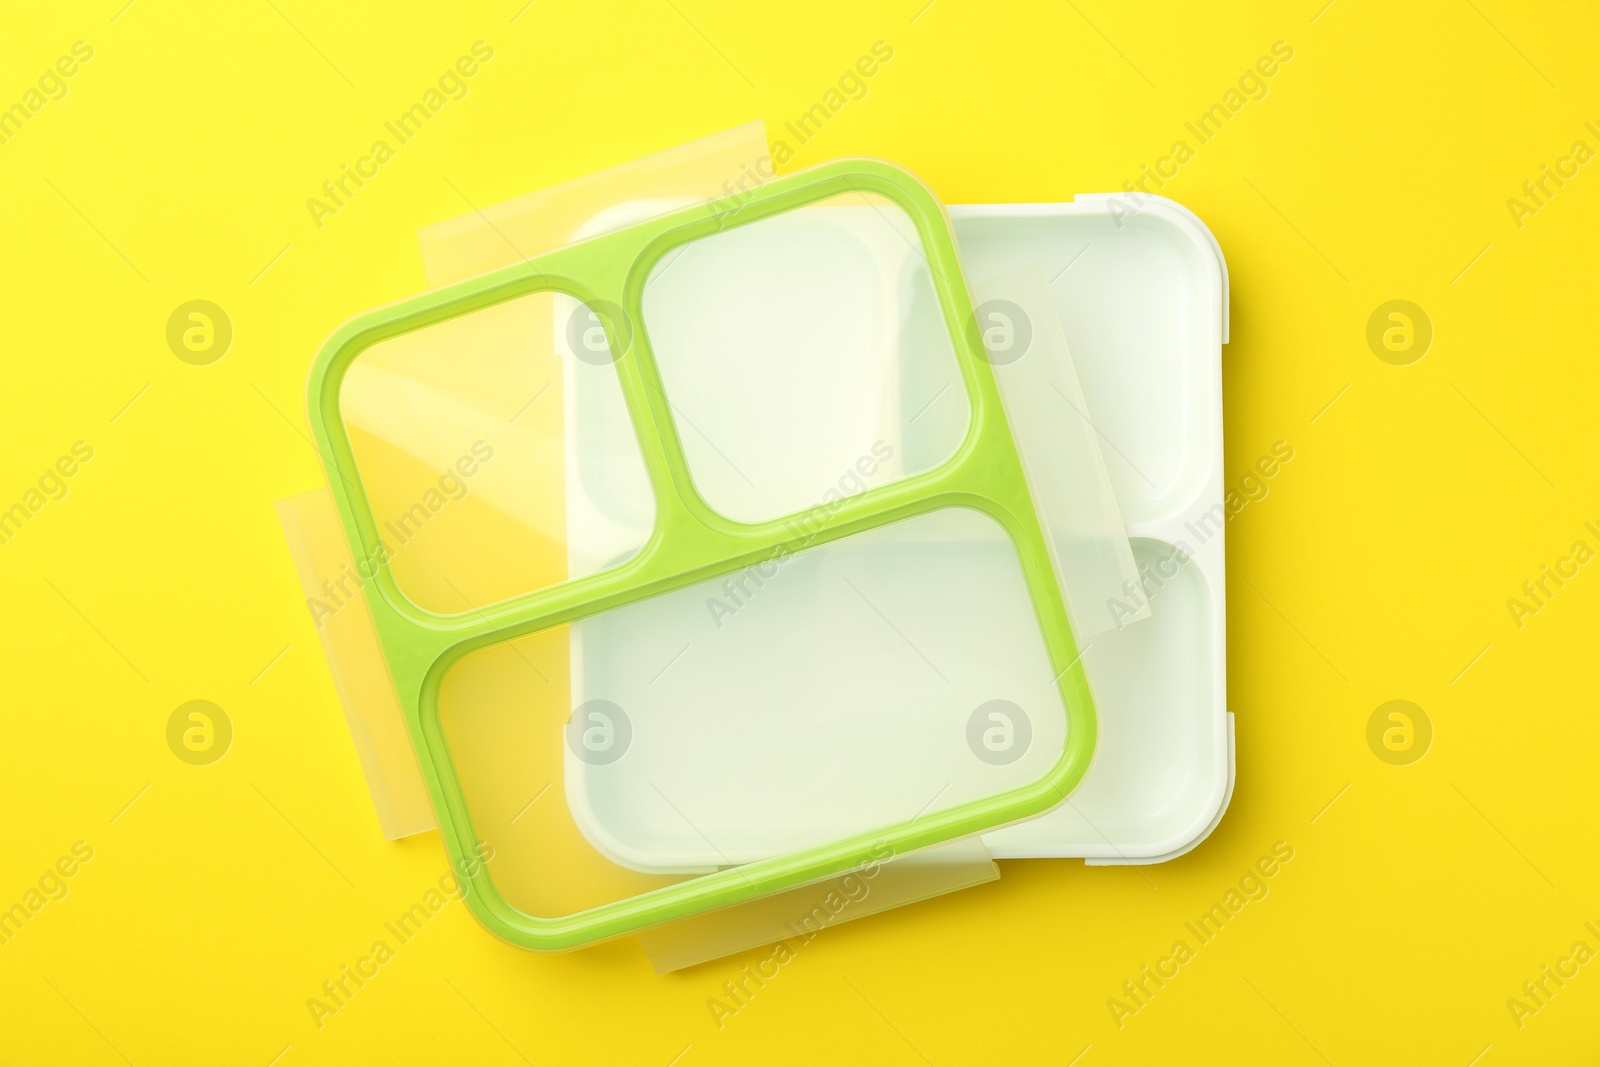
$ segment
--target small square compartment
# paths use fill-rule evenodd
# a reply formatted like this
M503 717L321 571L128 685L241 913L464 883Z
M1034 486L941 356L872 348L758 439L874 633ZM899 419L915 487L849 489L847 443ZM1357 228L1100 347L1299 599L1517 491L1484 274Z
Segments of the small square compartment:
M655 521L655 500L607 343L611 322L566 293L539 290L373 344L354 358L340 386L339 409L382 546L356 563L365 575L386 562L401 592L419 608L445 615L465 613L616 565L635 555L648 539ZM568 447L571 427L584 425L585 449Z
M738 522L757 524L935 468L957 450L967 430L971 408L916 224L902 208L879 194L858 191L832 197L675 246L653 264L643 288L642 319L696 490L711 508Z

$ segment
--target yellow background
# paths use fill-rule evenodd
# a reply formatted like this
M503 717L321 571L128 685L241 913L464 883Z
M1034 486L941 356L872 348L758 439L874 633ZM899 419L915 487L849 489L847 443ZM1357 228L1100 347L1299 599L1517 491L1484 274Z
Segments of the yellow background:
M1519 630L1505 603L1600 521L1593 447L1600 167L1592 163L1518 229L1505 202L1600 123L1592 9L1473 0L1126 9L1103 1L1033 7L951 0L779 8L708 0L364 5L108 1L7 7L0 39L0 104L10 104L79 39L96 54L0 154L3 205L0 504L10 506L78 439L96 455L0 554L5 689L0 763L0 906L19 899L78 840L96 854L0 953L0 1061L88 1063L618 1062L1149 1063L1575 1063L1600 1040L1600 963L1590 963L1519 1029L1505 1003L1600 923L1594 796L1600 568L1587 567ZM502 946L453 903L319 1031L304 1004L445 873L437 839L382 840L271 502L321 482L300 401L309 360L326 334L351 314L420 290L419 226L754 118L776 135L879 39L896 54L791 165L868 153L910 166L948 202L1051 200L1122 187L1280 39L1296 56L1163 191L1199 213L1219 238L1231 269L1233 336L1223 366L1229 480L1282 438L1297 456L1229 527L1229 703L1237 715L1239 784L1220 830L1187 858L1146 869L1087 869L1078 862L1006 862L1000 882L835 929L810 944L720 1030L706 1005L758 952L658 977L631 940L554 958ZM437 118L319 231L304 203L478 39L496 55ZM1296 850L1270 886L1120 1030L1105 1006L1279 840ZM171 310L196 297L218 302L235 324L232 351L208 368L177 361L163 337ZM234 722L233 749L212 767L184 765L166 747L167 717L189 699L216 701ZM1372 309L1399 297L1426 308L1436 334L1426 358L1406 368L1379 362L1364 340ZM1389 699L1414 700L1434 723L1432 751L1410 767L1381 763L1365 742L1368 716Z

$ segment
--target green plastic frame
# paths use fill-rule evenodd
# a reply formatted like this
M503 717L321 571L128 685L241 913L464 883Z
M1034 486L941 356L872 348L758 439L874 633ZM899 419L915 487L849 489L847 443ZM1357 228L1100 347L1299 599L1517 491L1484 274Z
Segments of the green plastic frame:
M1061 802L1086 772L1097 736L1093 703L1048 550L972 311L950 225L940 202L915 176L882 161L849 158L778 178L750 192L739 206L716 215L692 207L361 315L334 332L316 358L308 383L308 417L354 558L378 563L360 568L373 622L409 728L452 866L462 872L470 908L490 931L515 946L562 951L838 875L898 855L984 831L1040 813ZM439 719L440 680L454 663L475 650L651 597L764 560L945 507L972 507L999 522L1016 549L1067 716L1067 744L1049 772L1029 785L817 846L729 868L562 917L542 918L518 910L499 893L485 865L473 862L476 834ZM797 541L788 516L751 525L723 517L703 500L694 484L641 316L642 291L653 266L673 248L717 232L849 193L878 195L905 211L915 223L972 408L966 437L953 455L935 469L811 510L817 532ZM561 292L597 308L620 307L628 324L597 311L617 358L615 364L657 501L657 525L643 549L618 566L465 613L447 616L420 608L403 594L383 556L378 530L341 415L338 397L345 372L360 353L378 342L541 290Z

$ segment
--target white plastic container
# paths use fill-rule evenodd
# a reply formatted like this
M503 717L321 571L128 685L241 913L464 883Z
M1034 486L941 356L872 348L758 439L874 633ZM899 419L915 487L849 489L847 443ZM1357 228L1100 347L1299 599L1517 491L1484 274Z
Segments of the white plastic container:
M569 759L566 799L586 839L619 864L643 871L699 871L836 835L859 818L865 795L887 804L882 815L911 817L918 805L981 792L1059 747L1059 738L1039 736L1017 765L974 760L966 715L991 698L1025 707L1049 686L1005 582L998 530L946 521L925 529L881 530L867 544L826 546L745 600L731 592L739 618L706 613L715 588L573 629L573 703L599 698L630 709L636 741L627 761L595 768ZM1029 419L1090 419L1141 577L1102 605L1076 603L1079 638L1101 721L1094 765L1070 799L1046 815L984 836L995 857L1082 857L1093 863L1148 863L1181 854L1202 839L1220 818L1232 784L1231 720L1226 710L1220 351L1226 339L1226 274L1219 248L1195 215L1165 199L1085 196L1069 204L952 207L965 267L979 298L1006 297L1005 279L1042 266L1087 410L1065 393L1028 404ZM722 373L702 375L691 422L707 444L703 492L753 498L792 432L773 435L773 459L761 450L763 426L800 418L823 397L852 395L854 423L818 439L856 441L822 468L844 468L867 441L894 441L888 468L954 443L965 423L960 401L926 383L907 408L905 382L852 380L847 359L803 406L782 389L761 397L762 412ZM896 280L920 262L911 243L857 220L851 233L877 234L873 243L848 243L845 262L884 295L867 306L892 309ZM901 730L852 737L849 715L810 735L786 733L798 710L845 704L864 687L877 706L900 705ZM569 520L579 527L613 527L624 513L625 481L586 479L574 468L569 477ZM695 678L737 678L749 708L701 708ZM704 329L704 311L680 300L659 305L667 319L643 324L663 342L677 329ZM876 336L884 324L867 317L826 323L826 336ZM766 675L773 640L782 641L784 661L809 667L775 680ZM703 270L735 279L744 261L736 248ZM929 548L948 560L938 591L925 583ZM684 356L738 367L733 355L691 350ZM783 752L782 762L742 763L744 751ZM730 441L741 443L738 465L718 461ZM600 445L575 440L568 457L592 454ZM774 289L788 293L808 283L799 273ZM1056 473L1025 454L1032 478ZM751 517L787 509L758 504ZM749 333L727 330L728 345Z

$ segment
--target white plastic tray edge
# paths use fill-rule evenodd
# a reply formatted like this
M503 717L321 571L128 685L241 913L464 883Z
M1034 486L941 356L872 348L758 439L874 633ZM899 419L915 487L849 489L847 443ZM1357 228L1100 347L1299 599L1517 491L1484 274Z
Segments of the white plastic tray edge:
M1196 848L1210 836L1220 824L1230 805L1234 792L1236 775L1235 738L1235 715L1230 711L1227 715L1227 765L1225 793L1206 825L1201 831L1173 850L1159 855L1144 857L1123 856L1119 857L1085 857L1084 861L1086 866L1121 866L1136 865L1141 866L1166 862L1179 858Z
M1081 858L1093 865L1162 862L1182 855L1203 841L1220 821L1232 796L1236 771L1232 714L1226 710L1225 532L1202 546L1193 559L1206 581L1213 639L1211 683L1215 727L1212 733L1212 766L1215 784L1184 832L1134 847L1112 841L1054 845L1045 840L1008 840L1006 831L992 831L985 838L995 858ZM1207 419L1208 469L1196 492L1167 503L1159 516L1128 521L1129 538L1148 538L1171 544L1183 540L1184 522L1223 499L1222 472L1223 457L1220 366L1221 348L1229 339L1229 291L1227 265L1216 237L1193 212L1167 197L1151 196L1133 203L1138 215L1163 221L1203 252L1207 281L1216 287L1214 330L1206 333L1215 339L1216 357L1206 369L1201 396L1194 399L1192 412ZM950 205L951 217L1017 218L1084 215L1104 209L1108 201L1130 202L1126 194L1079 194L1072 202L1001 205Z

